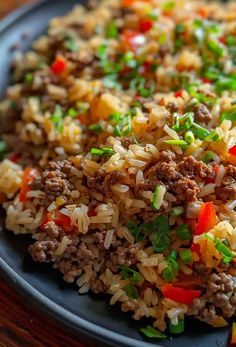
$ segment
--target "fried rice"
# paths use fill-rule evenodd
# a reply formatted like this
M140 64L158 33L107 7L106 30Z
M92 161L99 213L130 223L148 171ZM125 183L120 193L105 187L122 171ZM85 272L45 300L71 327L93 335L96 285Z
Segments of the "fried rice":
M168 329L172 334L184 332L184 318L192 316L217 328L228 325L228 319L234 316L236 311L236 144L236 4L232 2L226 5L186 0L169 1L143 0L105 0L83 7L79 5L63 17L51 19L47 34L35 41L31 50L25 54L16 52L13 64L13 81L0 105L1 156L0 171L0 201L6 212L5 227L16 234L32 234L32 241L29 251L34 261L49 263L61 272L65 281L78 284L80 295L89 292L110 294L110 305L119 302L122 312L132 311L135 321L148 316L157 334ZM149 336L153 328L149 326L142 331Z

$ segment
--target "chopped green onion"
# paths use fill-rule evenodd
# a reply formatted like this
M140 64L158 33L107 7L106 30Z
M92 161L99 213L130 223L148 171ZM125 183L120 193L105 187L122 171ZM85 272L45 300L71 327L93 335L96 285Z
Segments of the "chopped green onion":
M157 231L158 232L153 233L151 238L153 250L158 253L162 252L168 248L170 244L171 238L170 234L168 233L161 233Z
M173 1L166 1L168 2L164 2L162 5L163 12L164 11L169 11L173 10L175 6L175 2Z
M126 279L130 279L135 283L139 282L141 279L141 275L136 271L129 267L125 265L120 265L117 267L121 270L120 274L122 278Z
M168 258L170 258L176 260L178 255L178 252L176 250L172 250L169 255Z
M67 112L68 115L72 117L73 117L73 118L78 116L78 111L75 109L74 108L70 108Z
M232 91L236 91L236 77L232 75L226 76L220 75L222 76L219 76L215 84L216 91L218 92L222 92L226 90Z
M179 118L178 119L177 123L172 127L172 129L178 132L180 132L188 130L192 125L194 121L194 113L190 112L187 112L186 114Z
M159 215L154 221L155 228L157 229L159 233L165 233L169 232L170 228L169 227L168 217L164 215Z
M159 338L164 339L168 337L156 329L151 326L148 325L148 326L139 330L146 336L150 338Z
M89 103L80 101L79 100L76 104L76 105L78 109L78 113L81 114L86 114L90 106Z
M207 164L212 160L213 160L215 155L214 152L210 151L206 152L206 153L203 158L202 161Z
M236 107L232 107L231 109L225 111L221 114L220 121L222 122L223 120L227 120L236 121Z
M78 41L76 37L73 33L68 32L68 33L65 34L65 38L64 47L68 49L68 50L72 52L76 52L78 49Z
M163 34L160 34L157 40L160 45L163 45L167 43L167 37L166 33L161 33Z
M180 334L184 332L184 320L182 319L178 319L178 323L177 324L173 324L170 319L169 323L169 332L172 334Z
M220 58L224 53L224 49L221 44L215 41L211 40L209 42L208 40L207 46L209 50L215 54L217 58Z
M226 37L226 42L227 46L231 47L235 46L236 42L235 37L231 35L230 35Z
M171 267L167 267L163 270L162 275L163 279L167 282L171 282L175 279L176 275L172 268Z
M63 130L63 122L64 114L60 105L56 105L54 111L53 115L51 115L50 119L52 120L55 125L56 129L61 133Z
M9 150L7 145L5 141L1 140L0 141L0 158L2 161L6 153L7 155L8 151Z
M171 145L188 145L188 143L186 141L182 140L165 140L164 143Z
M181 216L184 212L184 207L182 206L177 206L179 207L175 207L171 209L170 214L171 216L176 217Z
M136 299L137 299L139 294L138 295L138 291L137 289L134 285L130 284L127 285L123 288L129 298Z
M29 84L33 82L33 74L31 73L27 73L24 77L24 81Z
M191 263L192 261L192 253L190 249L189 249L179 252L179 256L182 261L187 264Z
M210 131L209 131L198 124L197 123L193 123L192 127L191 128L192 131L194 135L198 137L199 139L204 140L210 133Z
M105 36L106 34L106 38L111 39L116 39L118 37L119 33L118 29L114 21L110 21L112 22L109 22L107 26Z
M162 185L157 185L155 191L153 195L153 200L152 205L153 203L153 208L158 209L160 208L163 202L163 198L166 191L166 188Z
M166 257L166 259L167 267L163 270L162 275L163 279L168 282L170 282L174 280L179 270L179 266L177 261L176 261L178 253L176 252L178 251L172 251L168 257Z
M192 238L192 234L190 229L188 225L189 224L183 224L178 226L177 225L176 232L176 233L178 237L181 241L187 241L191 239Z
M207 234L205 234L205 238L214 242L215 247L223 257L223 263L226 263L224 264L231 262L234 257L234 255L231 251L223 242L218 239L215 239L210 236Z
M214 131L211 132L204 140L208 142L213 142L211 141L218 142L222 139L221 138L218 133L214 130Z
M90 131L91 130L95 132L98 133L100 133L102 130L102 128L100 124L93 124L88 127Z
M94 155L100 156L102 157L112 155L114 154L114 152L111 148L107 147L103 147L101 148L91 148L90 153Z
M193 143L195 140L195 138L193 132L190 130L188 130L184 135L184 140L189 144Z

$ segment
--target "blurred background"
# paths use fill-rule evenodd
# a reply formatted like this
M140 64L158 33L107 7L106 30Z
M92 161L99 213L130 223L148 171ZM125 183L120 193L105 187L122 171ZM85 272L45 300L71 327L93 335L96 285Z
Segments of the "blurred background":
M33 1L31 0L0 0L0 19L21 5L31 2Z

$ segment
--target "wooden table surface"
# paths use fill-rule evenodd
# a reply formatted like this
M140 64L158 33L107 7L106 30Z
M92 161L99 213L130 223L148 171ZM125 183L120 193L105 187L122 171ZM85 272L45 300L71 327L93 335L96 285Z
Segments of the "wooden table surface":
M11 288L9 286L1 277L0 279L0 347L86 347L84 343L79 342L79 340L71 335L46 317L39 313L33 308L26 303L24 303L24 299ZM31 2L29 0L0 0L0 18L4 17L8 13L22 4Z

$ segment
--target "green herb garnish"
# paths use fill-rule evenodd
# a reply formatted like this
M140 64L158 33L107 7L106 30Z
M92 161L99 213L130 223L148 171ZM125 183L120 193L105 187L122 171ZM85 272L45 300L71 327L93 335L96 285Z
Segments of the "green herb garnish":
M102 157L113 155L114 153L113 149L112 149L108 147L103 147L101 148L91 148L90 153L94 155L96 155Z
M176 227L176 233L178 237L181 241L186 241L191 240L192 236L192 234L190 229L188 225L189 224L182 224Z
M120 274L122 278L126 279L130 279L131 280L135 283L139 282L141 279L141 275L139 273L128 266L126 265L119 265L118 268L119 269L121 270Z
M151 326L148 325L148 326L139 330L146 336L150 338L159 338L164 339L168 337L156 329Z
M111 39L116 39L118 37L119 33L118 29L114 21L110 21L112 22L109 22L106 28L106 30L105 34L106 38Z
M138 292L137 288L132 284L129 284L127 285L123 288L129 298L136 299L137 299L139 295Z

